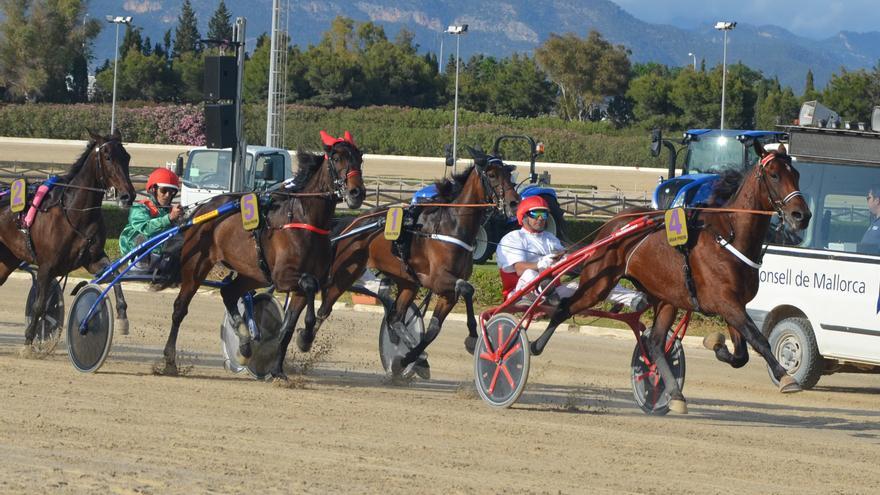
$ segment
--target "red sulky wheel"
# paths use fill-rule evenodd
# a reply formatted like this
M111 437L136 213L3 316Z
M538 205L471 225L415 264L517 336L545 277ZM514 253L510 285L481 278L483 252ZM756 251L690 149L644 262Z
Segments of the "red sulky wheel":
M666 415L669 411L669 396L665 391L665 386L655 365L648 360L643 354L640 345L636 343L631 362L631 380L635 401L645 413L653 415ZM667 359L680 389L683 389L686 365L684 352L680 339L675 339L672 347L667 354ZM671 331L666 338L672 338ZM647 338L644 333L642 339Z
M486 334L489 342L484 341L483 335L479 332L474 358L475 385L482 399L491 406L498 408L506 408L515 403L520 396L527 382L530 358L529 343L525 332L518 330L512 335L519 322L514 316L506 313L501 313L492 317L486 324Z

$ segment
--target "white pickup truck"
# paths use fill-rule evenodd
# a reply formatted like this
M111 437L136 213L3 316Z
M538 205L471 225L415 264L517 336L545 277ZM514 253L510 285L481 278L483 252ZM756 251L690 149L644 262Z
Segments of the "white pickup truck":
M204 147L197 147L178 157L176 167L176 171L182 180L180 202L184 207L229 191L232 156L231 149L211 149ZM242 187L243 191L258 191L266 189L293 176L291 155L286 149L247 145Z

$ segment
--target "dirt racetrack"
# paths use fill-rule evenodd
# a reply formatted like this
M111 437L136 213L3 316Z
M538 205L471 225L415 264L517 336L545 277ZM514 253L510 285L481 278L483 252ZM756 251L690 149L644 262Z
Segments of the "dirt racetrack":
M880 485L880 375L843 375L824 377L815 391L783 396L772 386L756 356L744 369L732 370L701 348L687 347L688 370L685 390L691 413L686 416L648 417L633 404L629 381L629 360L634 340L560 333L541 357L533 359L529 384L519 403L509 410L492 410L478 399L471 384L472 358L463 350L464 325L450 321L430 352L434 379L401 386L388 383L376 359L379 315L338 310L321 332L317 359L293 358L299 367L309 369L294 387L284 388L229 374L221 366L218 337L221 308L219 296L198 295L182 330L179 346L184 377L155 376L151 371L164 343L174 294L128 290L132 335L116 337L110 358L98 374L84 375L73 370L63 348L44 361L19 357L27 281L12 279L0 291L0 493L698 493L879 493Z

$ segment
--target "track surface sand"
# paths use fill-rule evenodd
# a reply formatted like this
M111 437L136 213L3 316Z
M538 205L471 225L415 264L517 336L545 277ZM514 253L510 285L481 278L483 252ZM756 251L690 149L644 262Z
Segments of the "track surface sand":
M824 377L814 391L784 396L774 390L756 356L744 369L733 370L705 350L687 347L689 416L649 417L634 406L628 376L633 337L603 338L567 333L557 334L542 357L533 359L530 380L521 401L510 410L493 410L478 399L472 385L472 358L463 350L464 324L450 321L430 352L434 379L401 386L388 383L377 360L377 337L380 315L338 310L323 328L316 347L323 355L309 361L297 353L293 362L312 370L289 389L229 374L221 366L218 332L223 307L217 295L198 294L184 324L178 347L186 374L179 377L154 376L151 366L160 359L175 293L129 292L131 336L116 336L110 358L96 375L74 372L62 347L46 360L20 358L27 281L11 280L0 290L0 466L0 493L501 493L878 493L880 486L880 375L843 375Z

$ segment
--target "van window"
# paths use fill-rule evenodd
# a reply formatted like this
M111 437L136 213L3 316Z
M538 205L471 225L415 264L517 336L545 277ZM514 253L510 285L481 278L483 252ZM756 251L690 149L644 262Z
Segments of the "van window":
M209 150L195 150L190 153L189 162L184 174L184 179L195 186L206 189L229 189L232 155L230 150ZM251 155L246 155L246 168L251 166L252 159Z
M867 252L868 246L860 246L859 242L869 226L871 219L866 200L867 189L871 184L880 182L880 169L862 166L839 164L821 164L796 162L795 166L800 173L800 188L811 210L813 217L806 231L798 232L799 242L792 242L791 235L796 233L786 232L784 236L774 235L772 229L768 241L774 244L795 245L816 249L845 252ZM774 217L773 224L777 224L778 220Z
M255 170L254 183L255 189L265 189L284 180L285 176L285 168L286 164L284 155L280 153L275 153L260 156L257 160Z

